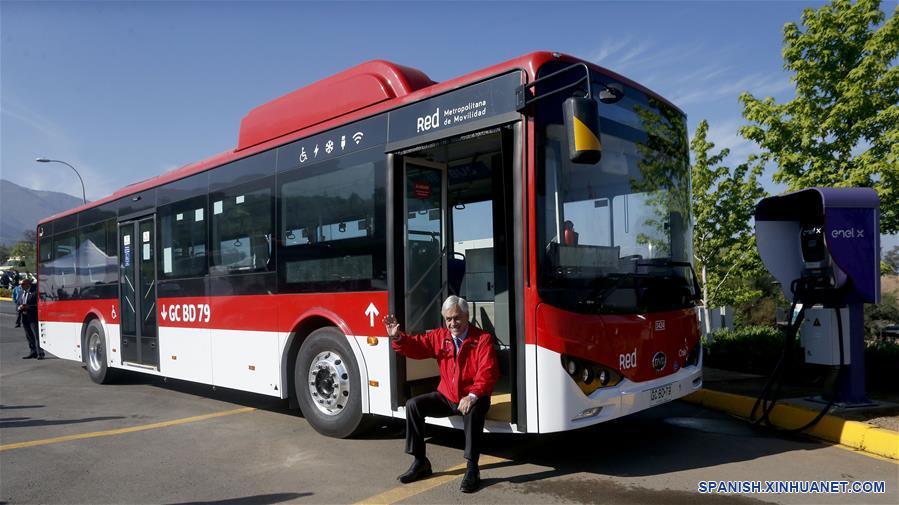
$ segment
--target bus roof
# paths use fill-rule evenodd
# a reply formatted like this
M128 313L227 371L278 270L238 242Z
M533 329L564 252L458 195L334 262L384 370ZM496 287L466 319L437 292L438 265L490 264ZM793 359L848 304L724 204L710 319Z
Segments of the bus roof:
M529 81L534 79L539 68L548 61L557 60L575 62L584 61L573 56L552 52L534 52L437 84L420 70L381 60L368 61L293 91L253 109L242 119L236 148L144 180L130 184L108 196L40 220L38 225L211 169L216 167L343 124L355 121L465 86L513 70L522 70L527 73ZM621 75L587 61L591 69L607 75L654 97L683 113L663 97Z

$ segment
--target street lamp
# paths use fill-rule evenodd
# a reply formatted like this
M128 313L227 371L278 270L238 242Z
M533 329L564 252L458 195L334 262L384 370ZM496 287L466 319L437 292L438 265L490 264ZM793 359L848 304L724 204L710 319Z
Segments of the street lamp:
M86 204L86 199L85 188L84 183L82 178L74 166L64 161L58 160L49 159L44 157L40 157L35 159L36 162L44 163L48 163L53 162L60 163L66 165L72 169L76 174L81 182L82 190L83 203Z

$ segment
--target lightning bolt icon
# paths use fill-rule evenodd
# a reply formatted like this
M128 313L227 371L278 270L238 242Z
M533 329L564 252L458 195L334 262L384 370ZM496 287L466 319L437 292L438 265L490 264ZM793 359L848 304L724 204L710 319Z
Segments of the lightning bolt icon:
M313 153L314 151L314 158L317 157L317 152L318 154L319 148L317 144L316 144Z

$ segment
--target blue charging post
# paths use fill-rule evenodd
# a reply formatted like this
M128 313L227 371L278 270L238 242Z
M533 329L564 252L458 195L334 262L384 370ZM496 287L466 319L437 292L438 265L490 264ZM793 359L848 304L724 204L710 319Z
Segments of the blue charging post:
M872 188L811 188L764 199L756 207L755 219L758 251L765 266L781 284L785 296L809 307L818 304L826 309L848 308L849 349L844 349L847 360L844 364L834 401L844 407L855 407L871 405L865 393L864 349L864 303L880 303L879 224L879 198ZM834 342L842 335L835 329L830 336Z
M864 343L864 312L862 303L850 303L848 306L850 319L849 323L850 333L850 348L849 352L852 358L847 370L842 374L837 395L834 401L844 407L855 407L872 405L865 392Z

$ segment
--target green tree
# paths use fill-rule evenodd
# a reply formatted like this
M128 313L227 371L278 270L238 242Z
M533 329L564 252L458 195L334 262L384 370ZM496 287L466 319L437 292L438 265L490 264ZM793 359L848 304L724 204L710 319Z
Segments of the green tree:
M795 85L795 97L786 103L778 103L771 97L761 100L746 91L740 96L744 116L751 124L740 129L742 135L760 146L764 160L776 163L775 181L785 183L793 190L813 186L852 186L873 187L881 198L881 233L899 232L899 68L895 64L899 51L899 7L887 20L878 0L861 0L854 4L846 0L837 0L817 10L807 8L802 15L802 27L792 22L785 25L782 55L785 69L792 73L791 79Z
M693 250L696 268L701 280L706 312L711 307L740 304L760 296L761 292L746 281L764 273L762 265L756 249L754 235L750 222L757 202L766 195L759 180L764 167L755 157L733 169L722 164L730 152L727 148L713 155L714 143L707 139L708 123L704 120L699 123L690 145L694 160L692 168L692 182L694 227Z
M899 274L899 246L894 246L894 247L882 255L882 273L893 274ZM884 266L888 267L885 270Z
M24 234L24 240L21 241L13 245L9 251L10 257L19 257L24 260L26 265L24 271L31 273L36 273L36 233L32 230L27 230Z

